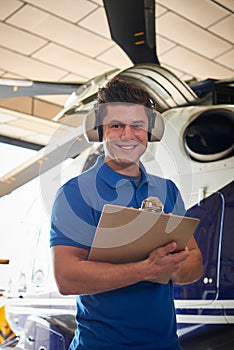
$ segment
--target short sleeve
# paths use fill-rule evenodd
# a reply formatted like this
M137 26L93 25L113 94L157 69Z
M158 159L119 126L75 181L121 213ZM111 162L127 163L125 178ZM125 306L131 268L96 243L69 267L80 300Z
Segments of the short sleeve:
M67 183L59 189L55 199L52 211L51 219L50 242L50 246L59 245L66 245L79 247L89 249L93 239L96 228L96 224L94 221L93 208L84 201L80 192L78 184L74 181Z

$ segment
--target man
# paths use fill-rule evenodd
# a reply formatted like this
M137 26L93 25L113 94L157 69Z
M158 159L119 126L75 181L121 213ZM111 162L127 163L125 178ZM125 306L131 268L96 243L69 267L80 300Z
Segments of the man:
M103 141L104 155L99 157L94 167L67 182L58 192L53 208L51 228L51 242L55 276L59 290L64 295L72 294L77 295L77 317L78 327L70 348L74 350L159 350L180 350L177 336L172 282L181 283L190 283L198 279L202 275L201 253L194 239L190 240L187 247L182 251L175 253L176 243L172 242L151 252L147 258L142 261L122 264L88 261L88 255L92 241L104 204L109 203L131 207L139 208L143 200L150 196L158 197L164 205L164 212L184 215L185 210L179 191L173 182L146 173L139 157L145 152L150 135L150 126L154 117L152 102L148 93L134 85L114 78L104 87L99 90L97 110L97 123L102 123L98 127L100 137ZM159 283L165 274L171 280L167 283Z

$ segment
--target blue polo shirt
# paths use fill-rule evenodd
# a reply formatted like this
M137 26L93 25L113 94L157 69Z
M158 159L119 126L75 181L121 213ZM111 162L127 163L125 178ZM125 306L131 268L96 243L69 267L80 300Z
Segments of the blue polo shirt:
M140 282L133 285L112 291L90 295L80 295L76 296L77 304L77 317L78 326L75 336L71 345L71 349L94 350L125 350L129 349L140 350L179 350L176 332L176 322L173 298L173 289L171 281L166 285L148 282ZM141 164L142 179L137 187L135 182L115 172L103 162L103 155L92 168L78 176L70 180L59 189L54 203L51 220L51 246L64 245L79 247L89 250L92 242L104 203L139 208L143 200L150 196L158 197L164 205L164 212L185 215L185 209L179 191L173 182L147 173Z

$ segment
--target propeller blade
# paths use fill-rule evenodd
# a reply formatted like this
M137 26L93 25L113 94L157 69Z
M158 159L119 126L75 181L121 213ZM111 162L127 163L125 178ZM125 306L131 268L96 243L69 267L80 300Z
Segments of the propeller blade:
M30 80L15 80L0 78L0 98L9 98L23 96L51 95L65 95L70 94L82 85L82 83L77 83L55 82L29 81Z
M160 64L156 52L155 25L155 0L105 0L103 1L109 25L112 39L122 48L134 64L149 63Z

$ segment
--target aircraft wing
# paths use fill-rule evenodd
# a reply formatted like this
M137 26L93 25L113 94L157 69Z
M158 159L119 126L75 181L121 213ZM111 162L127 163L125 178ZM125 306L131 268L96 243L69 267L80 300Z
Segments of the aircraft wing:
M70 94L77 89L83 85L83 83L62 83L50 82L32 81L26 80L8 79L0 78L0 83L1 89L0 94L0 98L7 98L23 96L27 96L50 95Z
M56 165L63 162L67 159L79 155L85 148L90 147L91 144L87 142L83 134L82 126L72 128L70 132L61 138L52 140L48 145L40 150L35 156L31 158L15 169L0 178L0 197L8 194L19 187L47 171Z
M76 98L68 103L68 106L61 110L51 121L17 112L5 110L0 107L0 113L5 113L6 122L1 124L0 137L13 137L22 141L34 143L45 147L41 149L36 155L0 178L0 197L9 194L14 190L35 178L68 158L75 157L86 148L92 145L86 141L83 135L82 124L82 118L88 111L85 109L88 103L93 100L97 92L99 85L117 73L118 69L114 69L92 79L78 88L76 92ZM29 131L24 137L20 132L24 124ZM29 130L30 124L35 130ZM20 126L17 132L16 125Z

